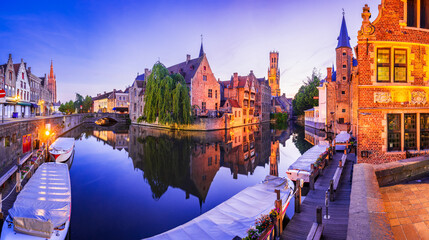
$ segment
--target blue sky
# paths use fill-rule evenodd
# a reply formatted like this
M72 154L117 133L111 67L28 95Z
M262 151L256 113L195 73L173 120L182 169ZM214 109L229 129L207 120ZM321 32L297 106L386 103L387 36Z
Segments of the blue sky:
M0 10L0 63L5 63L10 52L15 62L19 62L22 57L32 68L32 72L41 76L49 71L50 59L54 60L54 69L57 76L58 99L62 101L74 99L76 92L93 96L100 92L122 89L131 84L138 72L142 73L145 68L151 68L158 59L168 67L186 59L186 54L196 57L199 51L201 33L204 37L204 48L215 77L225 81L235 72L245 76L252 69L257 77L267 77L269 52L274 49L280 53L279 64L281 71L281 89L289 98L293 96L314 67L321 70L322 75L326 75L326 67L331 66L335 59L335 49L340 28L343 8L345 9L347 25L352 46L356 45L357 32L360 28L362 8L366 2L371 7L372 21L376 18L380 1L344 0L224 0L213 1L201 0L172 0L140 1L136 0L96 1L92 0L66 1L28 0L30 1L4 1Z

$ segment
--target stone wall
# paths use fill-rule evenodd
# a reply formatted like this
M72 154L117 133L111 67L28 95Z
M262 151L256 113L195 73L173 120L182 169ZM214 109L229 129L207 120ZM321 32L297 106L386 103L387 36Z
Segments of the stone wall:
M82 115L76 115L60 116L41 119L27 120L5 123L0 125L0 174L8 170L17 162L18 156L23 157L26 153L23 152L23 136L26 135L31 134L31 143L34 148L35 146L35 140L38 139L43 143L47 141L46 131L47 124L50 124L51 128L50 132L55 134L51 137L53 139L70 130L82 123Z

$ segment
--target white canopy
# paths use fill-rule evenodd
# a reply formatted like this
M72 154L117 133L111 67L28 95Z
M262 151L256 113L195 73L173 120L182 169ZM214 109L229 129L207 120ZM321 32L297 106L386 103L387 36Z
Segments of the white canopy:
M75 141L75 139L73 138L68 138L60 137L51 145L50 145L49 149L52 153L53 151L57 152L61 152L65 151L66 152L72 148L73 148Z
M335 142L338 143L346 143L349 139L350 141L350 134L345 131L341 131L340 134L337 135L335 139Z
M311 164L315 163L318 157L323 153L329 148L329 145L321 144L314 146L307 151L301 156L292 164L290 165L288 169L291 170L299 170L311 172Z
M167 240L178 239L201 239L214 240L225 239L230 240L237 236L244 238L249 227L255 225L255 220L262 214L268 214L274 207L274 202L276 198L275 188L281 190L281 198L283 203L285 203L294 185L289 179L271 176L267 176L264 182L245 189L211 210L188 222L171 230L147 239L163 239Z
M71 192L69 172L67 164L57 163L43 163L37 170L18 195L13 207L9 211L10 216L14 219L14 224L20 223L21 226L14 226L16 230L28 234L33 234L41 229L46 229L46 224L50 225L54 228L62 225L69 219L71 208Z

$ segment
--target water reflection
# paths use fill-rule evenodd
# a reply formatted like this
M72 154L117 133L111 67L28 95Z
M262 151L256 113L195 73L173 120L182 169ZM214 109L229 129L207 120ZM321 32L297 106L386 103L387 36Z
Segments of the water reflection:
M286 129L274 129L268 124L236 128L226 131L216 131L204 133L162 130L137 126L122 126L118 124L108 128L95 125L83 125L67 133L67 136L76 138L76 154L71 172L73 201L72 236L81 239L92 237L98 239L136 239L152 236L168 230L186 222L213 208L245 188L261 181L268 174L276 176L285 176L286 168L300 156L300 152L306 151L312 145L305 141L304 128L291 126ZM127 222L126 226L118 226L112 223L112 217L107 209L114 209L116 222ZM89 214L94 222L103 227L101 231L95 231L87 221Z

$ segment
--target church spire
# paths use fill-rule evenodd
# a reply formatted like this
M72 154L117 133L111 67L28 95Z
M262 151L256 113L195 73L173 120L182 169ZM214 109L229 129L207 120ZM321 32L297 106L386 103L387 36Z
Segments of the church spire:
M53 78L54 76L53 66L53 62L51 58L50 74L49 77Z
M338 40L338 43L337 48L344 47L346 47L351 48L350 43L350 38L348 34L347 28L345 20L345 14L343 9L343 16L342 23L341 27L340 34L337 40Z
M205 54L203 48L203 35L201 35L201 45L200 50L199 57L201 57Z

